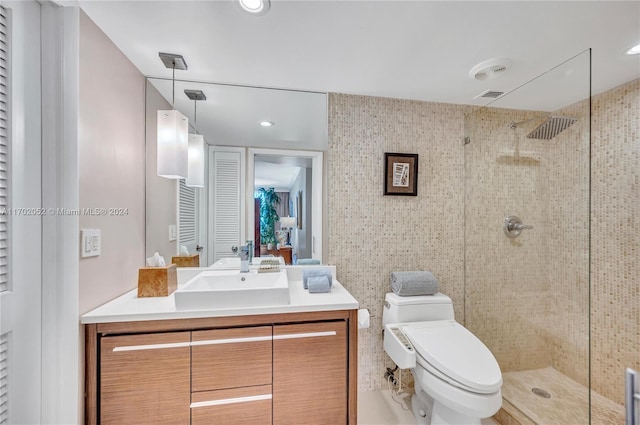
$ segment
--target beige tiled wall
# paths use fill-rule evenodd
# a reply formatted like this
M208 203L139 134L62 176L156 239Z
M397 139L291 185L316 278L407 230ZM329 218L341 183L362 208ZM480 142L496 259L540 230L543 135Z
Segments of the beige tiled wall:
M561 109L557 115L576 118L577 122L546 144L545 171L548 181L547 214L545 224L545 248L550 253L546 276L549 286L548 300L550 313L546 320L546 340L551 350L552 360L550 364L557 370L583 385L588 386L589 364L588 360L589 308L589 126L589 100Z
M588 304L589 287L588 274L589 102L580 102L555 114L577 118L574 124L550 140L530 139L526 137L535 127L544 121L544 113L491 108L468 115L468 126L472 142L467 147L465 163L467 173L466 200L466 286L467 326L491 348L504 372L552 366L583 385L588 385ZM516 239L507 239L502 230L502 216L517 215L526 223L534 226L533 230L526 230ZM512 129L510 123L531 120L525 122Z
M390 291L390 272L406 270L431 270L440 281L442 291L454 299L457 319L463 321L463 237L463 132L465 107L452 105L337 94L331 94L329 100L328 205L329 216L328 263L337 265L338 278L359 301L362 307L368 308L373 315L370 328L359 332L359 386L362 391L382 388L384 369L392 364L382 349L381 329L382 309L385 293ZM383 196L383 164L385 152L419 153L418 196Z
M473 113L464 106L336 94L329 95L328 201L329 205L329 263L337 265L338 278L373 315L371 328L360 332L359 380L361 390L382 389L384 368L391 363L382 350L381 329L382 302L388 289L391 270L431 269L440 280L442 291L453 297L457 317L491 348L505 371L551 366L586 385L588 354L588 173L588 102L579 103L559 112L579 118L578 122L550 141L535 141L524 138L535 123L513 130L507 124L533 117L536 112L490 109ZM592 126L591 319L592 389L621 404L624 366L640 368L640 300L639 277L640 143L640 80L593 97ZM382 196L384 152L419 153L420 162L418 198ZM513 241L503 236L501 225L505 214L517 214L536 229ZM463 149L462 138L473 133L471 144ZM465 297L465 260L467 277Z
M623 375L625 366L640 370L640 131L640 79L627 84L593 98L592 202L591 252L592 320L592 386L595 391L619 403L623 402Z
M525 138L536 121L512 129L509 123L525 121L540 114L536 112L523 112L505 109L489 108L477 111L467 117L470 142L465 148L466 202L465 250L467 327L479 337L494 353L503 371L530 369L548 366L551 360L551 348L548 344L545 319L551 313L548 301L549 285L546 272L551 253L545 248L548 183L545 166L546 143ZM515 214L526 224L535 226L533 230L526 230L516 239L507 238L502 229L504 217Z

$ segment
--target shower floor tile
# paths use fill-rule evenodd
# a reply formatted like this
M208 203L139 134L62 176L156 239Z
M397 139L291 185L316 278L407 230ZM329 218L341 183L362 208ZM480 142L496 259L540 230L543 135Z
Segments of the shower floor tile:
M551 367L541 369L503 373L504 384L502 388L503 398L509 402L534 422L539 425L581 425L588 424L588 389L572 380ZM613 402L592 391L592 425L624 424L624 407ZM551 398L544 398L533 393L532 388L541 388L550 394Z

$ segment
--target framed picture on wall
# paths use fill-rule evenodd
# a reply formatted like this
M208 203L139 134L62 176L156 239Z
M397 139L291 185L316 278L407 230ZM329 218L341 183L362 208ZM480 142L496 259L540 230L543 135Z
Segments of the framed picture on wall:
M417 196L418 157L418 154L395 153L385 153L384 167L384 195L394 195Z

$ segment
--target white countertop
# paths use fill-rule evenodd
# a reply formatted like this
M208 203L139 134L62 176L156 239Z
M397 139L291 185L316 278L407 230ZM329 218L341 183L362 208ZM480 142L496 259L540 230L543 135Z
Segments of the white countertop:
M289 282L290 298L290 304L284 305L257 307L245 307L221 308L202 310L176 310L174 296L141 298L137 298L137 288L81 316L81 324L138 321L217 317L288 313L293 313L358 309L359 305L357 300L334 278L331 293L310 293L303 288L301 268L287 268ZM207 269L179 269L178 284L180 287L199 272Z

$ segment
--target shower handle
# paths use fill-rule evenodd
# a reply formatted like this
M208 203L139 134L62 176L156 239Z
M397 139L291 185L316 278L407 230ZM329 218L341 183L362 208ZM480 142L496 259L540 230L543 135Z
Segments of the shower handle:
M518 224L514 224L513 227L513 229L518 230L533 229L533 226L531 225Z
M505 217L503 224L503 230L507 237L511 238L515 238L519 236L523 230L533 229L533 225L527 225L523 224L521 219L513 214L509 216Z

